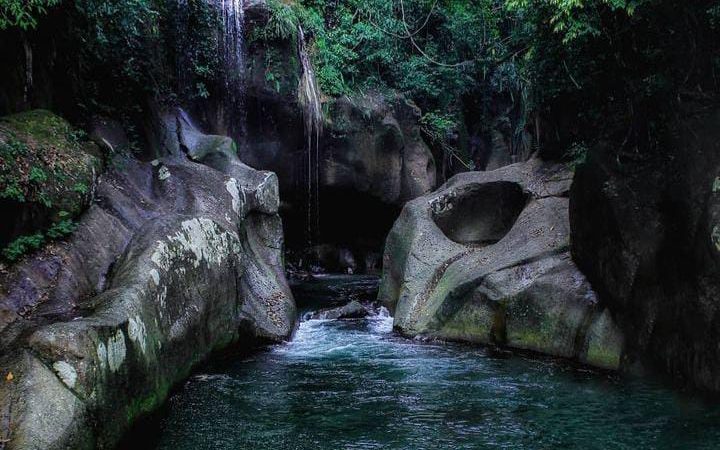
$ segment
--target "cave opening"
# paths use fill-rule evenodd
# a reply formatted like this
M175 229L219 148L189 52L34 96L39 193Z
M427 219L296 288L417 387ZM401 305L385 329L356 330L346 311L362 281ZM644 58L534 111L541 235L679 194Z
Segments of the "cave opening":
M309 247L305 231L307 219L305 205L298 201L284 202L282 212L286 243L290 264L314 271L339 273L378 274L382 268L382 254L385 240L401 210L400 206L386 203L368 193L348 188L322 186L320 190L319 229L319 240Z

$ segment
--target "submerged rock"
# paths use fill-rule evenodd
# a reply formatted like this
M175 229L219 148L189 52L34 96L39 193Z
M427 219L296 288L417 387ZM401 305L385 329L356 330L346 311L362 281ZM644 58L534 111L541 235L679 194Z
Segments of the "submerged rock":
M0 435L9 439L8 449L111 448L138 417L160 406L172 385L186 377L193 366L215 350L239 341L247 345L253 340L282 341L293 332L296 308L282 268L282 227L278 212L277 178L272 173L255 171L234 159L229 139L204 136L179 114L168 114L158 132L167 156L146 164L132 159L117 161L117 167L100 178L95 202L84 216L75 234L66 242L53 245L4 274L0 283L0 365L4 381L0 386ZM212 166L194 162L184 155Z
M330 320L357 319L366 317L371 314L368 309L360 303L356 301L351 301L351 302L340 307L324 310L314 313L309 316L309 320Z
M387 240L384 258L384 269L379 298L394 313L396 329L406 335L465 341L533 351L574 359L590 365L610 369L618 369L623 349L623 338L610 314L599 301L586 279L573 263L569 251L568 193L573 175L564 166L534 159L490 172L473 172L457 175L435 192L407 203Z

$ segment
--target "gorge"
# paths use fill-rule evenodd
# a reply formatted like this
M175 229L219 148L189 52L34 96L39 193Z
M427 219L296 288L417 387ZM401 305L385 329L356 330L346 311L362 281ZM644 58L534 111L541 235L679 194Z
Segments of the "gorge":
M671 1L459 0L0 0L0 55L9 69L0 73L0 295L0 449L171 448L449 448L715 448L720 444L718 291L720 158L718 85L720 4L714 0L691 2L678 9Z

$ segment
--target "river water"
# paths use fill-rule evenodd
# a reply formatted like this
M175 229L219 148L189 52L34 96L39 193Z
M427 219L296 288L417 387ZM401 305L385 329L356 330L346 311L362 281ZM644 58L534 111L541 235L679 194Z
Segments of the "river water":
M226 357L199 371L171 397L163 415L152 427L150 448L170 450L199 449L328 449L409 449L720 449L720 408L647 381L629 381L551 361L516 356L498 357L483 349L460 345L423 343L401 338L392 333L392 319L381 313L368 319L349 321L302 321L293 341L249 356ZM347 301L347 297L371 295L377 281L367 278L330 277L297 287L298 304L306 310Z

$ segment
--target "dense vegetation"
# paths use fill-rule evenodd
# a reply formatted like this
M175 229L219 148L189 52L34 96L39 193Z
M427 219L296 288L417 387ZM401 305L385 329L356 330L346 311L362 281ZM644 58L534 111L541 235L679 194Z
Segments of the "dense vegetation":
M319 82L325 95L336 96L371 89L394 89L408 94L427 114L424 121L429 138L438 139L455 130L465 115L487 115L498 97L505 97L522 108L512 126L518 131L530 130L537 136L545 130L564 150L592 145L592 141L610 135L631 147L653 144L682 92L707 97L718 88L715 75L720 64L717 51L720 2L714 0L679 2L668 0L382 0L268 0L273 16L259 37L268 40L296 39L298 26L303 26L311 41ZM189 0L189 18L178 18L177 2L169 0L78 0L73 2L56 0L0 1L0 28L32 30L48 10L63 10L73 45L77 46L79 77L84 80L83 106L92 111L112 107L126 110L141 107L137 97L144 93L172 101L175 95L205 97L222 94L212 90L213 80L222 76L218 59L218 13L208 1ZM183 54L196 80L188 85L169 61ZM174 32L178 20L187 20L194 34L185 40ZM125 96L107 95L109 85L132 94ZM631 124L630 130L617 130L618 123ZM132 99L126 105L119 98Z
M631 151L658 146L670 119L685 97L712 98L718 87L715 74L720 67L718 24L720 1L618 0L509 0L505 1L405 0L399 2L352 0L308 0L290 4L272 0L276 21L273 28L277 36L291 35L295 21L311 30L315 39L315 55L321 86L327 94L338 95L368 88L393 88L409 94L427 113L425 120L431 139L452 131L465 113L487 116L498 98L507 97L521 109L512 124L518 139L526 129L535 134L535 144L543 143L555 155L567 153L581 159L586 148L601 139L612 139ZM471 102L480 102L479 107L467 108Z
M84 132L73 127L68 122L47 111L35 110L4 117L0 121L0 206L13 218L2 223L0 227L0 243L4 247L0 256L9 261L14 261L27 252L38 248L48 241L64 237L72 233L76 227L75 218L83 212L90 200L95 175L102 170L101 156L98 148L88 140Z

